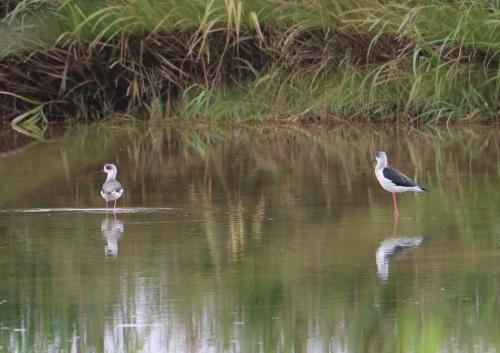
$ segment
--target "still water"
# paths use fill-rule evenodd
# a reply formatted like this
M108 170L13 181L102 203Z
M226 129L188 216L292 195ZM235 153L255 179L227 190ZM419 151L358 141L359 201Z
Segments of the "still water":
M191 129L168 126L105 126L73 127L47 141L12 146L0 154L0 352L311 352L500 352L500 133L494 128L403 130L352 127L236 128L226 131L202 127ZM393 220L391 196L378 185L373 172L374 152L386 149L391 164L432 190L424 194L404 194L399 197L400 220ZM99 191L105 175L95 173L108 161L118 165L118 179L126 188L116 216L105 213Z

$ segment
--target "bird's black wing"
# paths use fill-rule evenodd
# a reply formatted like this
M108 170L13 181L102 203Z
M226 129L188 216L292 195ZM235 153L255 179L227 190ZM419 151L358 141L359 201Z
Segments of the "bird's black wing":
M386 179L388 179L397 186L408 187L413 187L418 185L412 180L408 177L399 171L394 169L388 168L384 168L383 170L383 174Z

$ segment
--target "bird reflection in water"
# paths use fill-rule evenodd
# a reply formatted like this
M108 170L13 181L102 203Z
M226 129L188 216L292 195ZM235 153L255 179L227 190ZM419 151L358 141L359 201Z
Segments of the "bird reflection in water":
M376 252L376 261L378 277L382 280L387 280L389 276L389 262L398 259L402 258L413 249L420 246L423 241L423 237L393 237L383 240L380 244Z
M122 221L115 218L110 220L107 216L101 223L101 231L104 238L106 239L107 243L105 247L105 256L117 256L119 251L118 242L121 237L124 230L124 226Z

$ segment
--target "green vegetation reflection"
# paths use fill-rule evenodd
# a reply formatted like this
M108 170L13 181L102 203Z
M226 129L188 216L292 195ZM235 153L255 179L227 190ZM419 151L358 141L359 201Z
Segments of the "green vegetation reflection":
M151 214L117 214L117 223L103 214L38 214L0 213L0 327L0 352L77 351L201 351L208 350L242 352L393 352L490 351L499 345L498 264L500 149L498 132L491 129L442 130L438 129L392 131L375 128L368 132L354 127L320 128L239 127L227 131L201 125L195 130L161 125L74 127L49 143L39 143L0 159L0 175L9 187L1 189L1 209L40 207L103 207L98 192L103 177L92 174L105 160L116 160L125 191L123 206L171 207L173 211ZM379 187L372 173L373 152L385 147L391 162L432 189L425 196L401 196L401 217L395 233L402 236L424 236L423 245L392 264L386 281L376 275L375 252L381 242L394 234L390 196Z

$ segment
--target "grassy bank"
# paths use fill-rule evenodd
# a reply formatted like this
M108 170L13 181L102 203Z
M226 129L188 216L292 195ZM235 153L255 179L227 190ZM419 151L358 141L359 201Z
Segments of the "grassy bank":
M243 121L270 120L357 120L431 123L475 120L496 122L500 113L500 5L496 2L474 1L465 2L431 1L402 4L396 1L264 0L183 0L33 1L3 1L6 15L0 26L0 119L30 126L49 120L66 119L96 119L116 113L172 118Z

